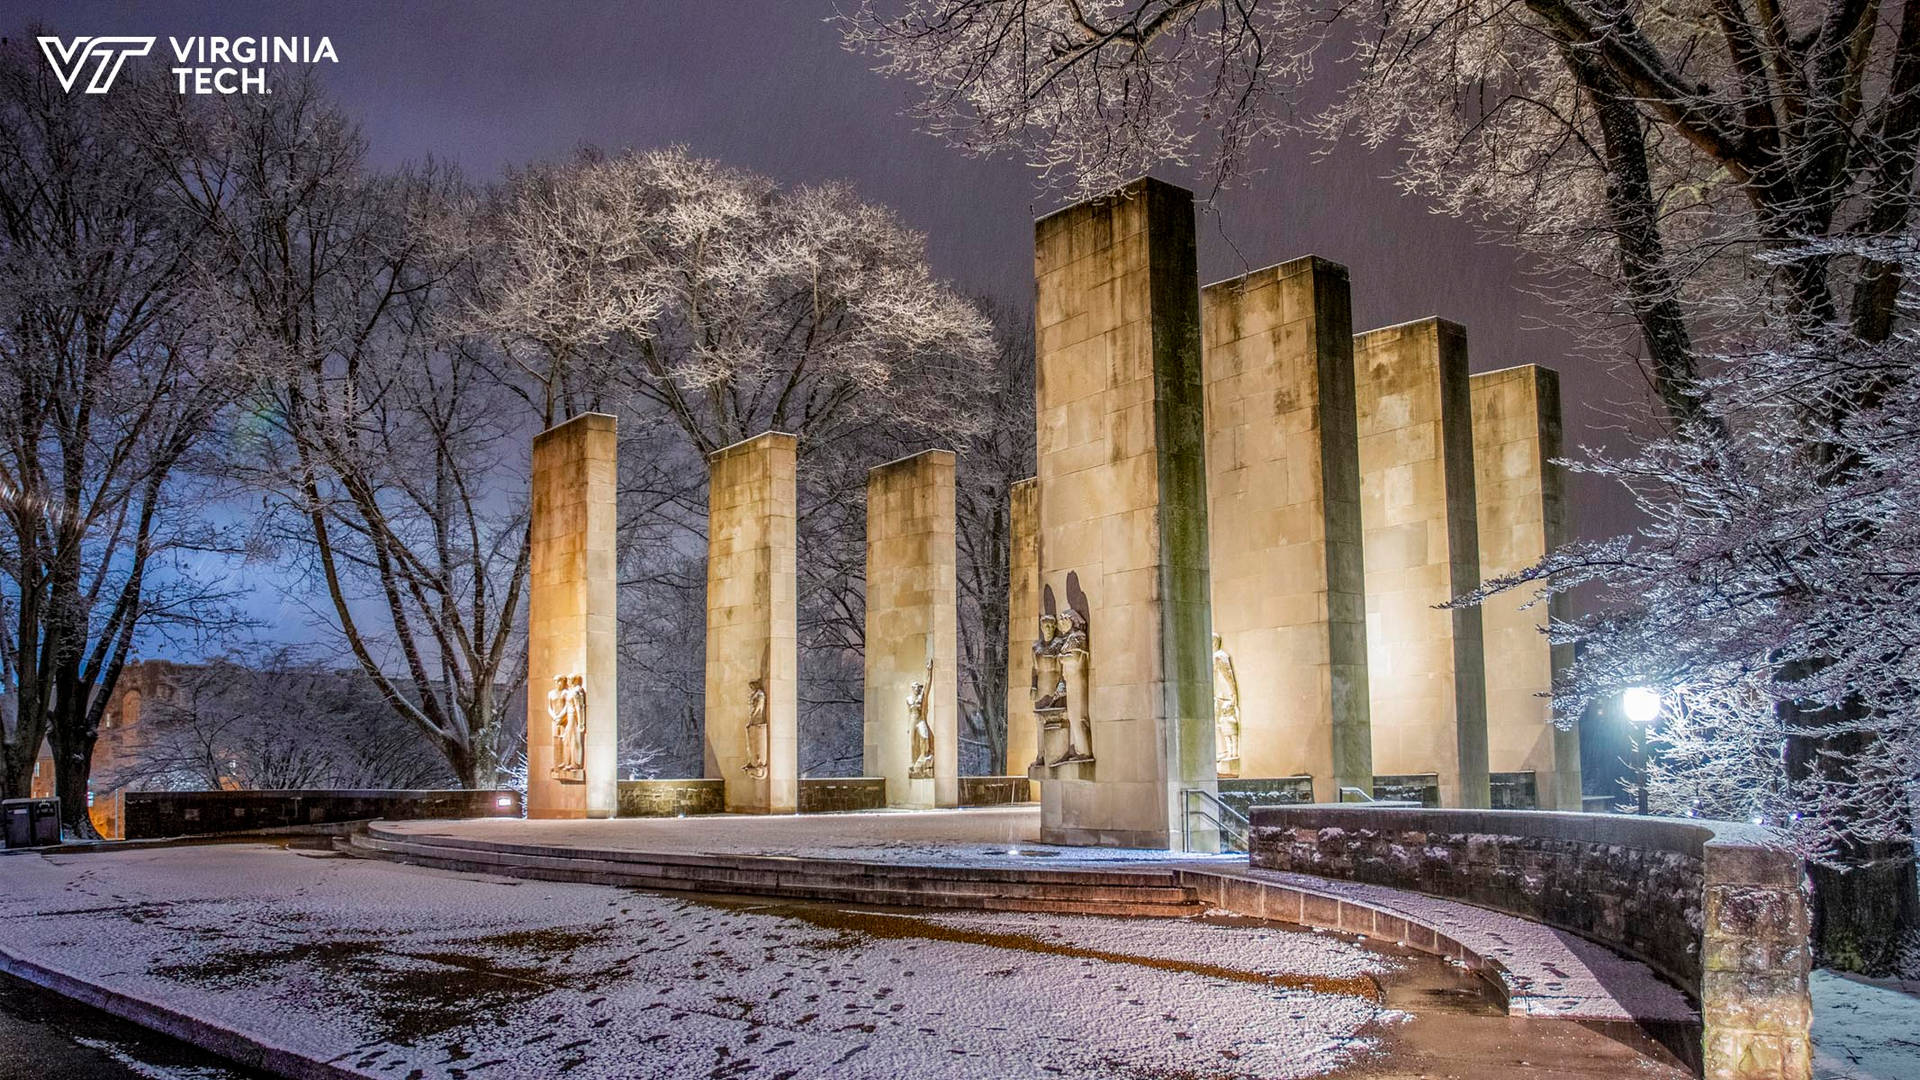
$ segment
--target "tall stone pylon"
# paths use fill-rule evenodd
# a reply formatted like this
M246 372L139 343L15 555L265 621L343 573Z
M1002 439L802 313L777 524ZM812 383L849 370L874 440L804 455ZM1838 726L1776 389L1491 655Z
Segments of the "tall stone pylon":
M533 441L531 487L527 731L528 776L527 813L532 818L602 818L615 816L618 792L616 474L617 438L615 417L588 412L538 434Z
M1045 679L1064 689L1042 714L1050 722L1048 762L1029 774L1043 781L1041 837L1048 842L1213 850L1218 836L1186 811L1188 790L1217 791L1211 678L1206 477L1197 277L1191 192L1144 178L1036 221L1037 418L1041 583L1056 596L1058 639L1050 648Z
M1213 626L1223 648L1216 660L1217 712L1237 712L1237 747L1223 739L1234 718L1223 714L1222 774L1250 778L1311 776L1316 801L1337 802L1342 786L1371 790L1372 766L1352 330L1347 268L1310 255L1208 286L1201 293L1207 396L1207 455Z
M1368 672L1374 772L1378 775L1437 774L1442 806L1485 807L1489 802L1485 694L1481 612L1477 605L1448 610L1435 607L1476 588L1480 581L1466 331L1456 324L1431 318L1363 333L1354 344L1367 614Z
M1032 649L1037 633L1040 605L1038 512L1039 494L1037 477L1012 484L1009 496L1009 581L1006 725L1006 741L1003 767L1004 775L1024 775L1038 754L1038 724L1034 711L1035 689L1033 685L1034 661Z
M711 453L710 458L705 705L705 776L725 780L725 809L737 813L792 813L798 810L796 529L797 525L796 437L772 431Z
M957 573L955 455L948 450L928 450L869 470L867 488L863 775L884 777L888 805L912 808L959 806L957 735Z
M1554 462L1562 454L1562 416L1557 372L1534 364L1471 375L1480 575L1489 580L1527 569L1571 537L1563 468ZM1486 675L1489 764L1491 772L1532 772L1540 809L1582 810L1578 730L1556 726L1550 696L1555 678L1572 661L1571 646L1552 646L1545 633L1550 615L1565 616L1565 596L1537 604L1538 588L1522 588L1489 597L1482 607Z

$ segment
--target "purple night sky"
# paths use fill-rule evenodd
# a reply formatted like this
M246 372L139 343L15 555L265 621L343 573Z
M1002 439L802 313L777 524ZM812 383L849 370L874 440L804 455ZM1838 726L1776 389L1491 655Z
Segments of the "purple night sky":
M9 35L38 20L56 34L221 35L328 35L340 59L321 68L338 101L362 122L376 160L390 165L431 155L456 162L477 181L521 162L564 155L586 143L612 150L683 143L696 152L794 184L843 178L865 198L889 204L927 236L934 270L964 288L1023 303L1031 297L1031 218L1059 204L1016 159L971 159L922 134L904 114L910 88L870 72L866 61L841 49L829 0L667 0L549 4L473 2L340 3L98 2L76 5L43 0L0 0ZM1570 351L1570 336L1540 326L1546 311L1526 293L1526 265L1507 247L1483 241L1475 225L1437 215L1386 179L1393 156L1302 140L1267 152L1261 177L1220 197L1217 217L1200 221L1200 265L1204 282L1313 252L1351 268L1356 331L1436 314L1467 325L1475 371L1537 361L1561 370L1569 451L1604 440L1641 387ZM1592 480L1573 478L1576 527L1583 536L1608 535L1626 521L1623 498ZM1168 168L1162 178L1194 187L1196 177ZM151 58L131 63L167 63L164 39Z

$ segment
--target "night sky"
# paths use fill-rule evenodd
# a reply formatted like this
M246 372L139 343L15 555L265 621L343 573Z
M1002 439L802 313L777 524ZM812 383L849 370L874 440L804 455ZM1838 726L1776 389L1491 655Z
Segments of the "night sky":
M968 158L916 130L905 115L910 88L870 72L868 61L841 49L829 0L715 0L537 3L154 3L0 0L4 32L13 36L38 19L59 35L328 35L341 59L321 69L337 100L362 122L377 162L394 164L431 155L456 162L475 180L488 180L513 164L563 155L586 143L612 150L683 143L696 152L793 184L835 179L850 181L863 198L888 204L926 235L935 271L965 289L1031 303L1031 218L1059 204L1018 160ZM1474 225L1436 215L1387 179L1393 156L1302 140L1267 153L1262 176L1217 200L1218 217L1200 221L1200 266L1204 282L1313 252L1351 268L1356 331L1436 314L1466 324L1475 371L1534 361L1561 369L1569 448L1602 441L1641 396L1639 386L1570 352L1568 336L1540 326L1546 312L1524 292L1528 269L1511 249L1483 241ZM1577 529L1585 536L1607 535L1626 521L1618 495L1576 476L1573 489ZM1192 187L1198 178L1168 168L1157 175ZM151 57L129 63L170 63L164 39Z

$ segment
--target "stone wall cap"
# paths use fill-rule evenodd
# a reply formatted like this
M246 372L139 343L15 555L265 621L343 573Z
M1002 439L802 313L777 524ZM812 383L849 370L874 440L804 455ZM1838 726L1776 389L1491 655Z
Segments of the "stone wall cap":
M934 447L908 454L868 468L870 473L886 469L931 456L943 456L949 459L953 459L957 456L954 450Z
M1558 377L1559 373L1557 369L1547 365L1536 363L1522 363L1501 368L1471 373L1470 378L1475 380L1498 375L1508 375L1527 371L1542 372Z
M1156 187L1192 199L1193 194L1191 190L1157 178L1149 174L1144 174L1105 192L1080 199L1034 218L1036 226L1067 213L1106 201L1122 198L1130 198L1137 194Z
M1250 270L1242 274L1202 285L1202 291L1231 286L1247 281L1258 275L1278 272L1300 264L1308 264L1314 269L1335 273L1346 278L1350 273L1347 266L1316 254L1307 254Z
M797 442L797 436L791 433L776 431L767 431L710 452L706 457L711 461L723 456L745 449L758 442L769 439L782 439Z
M595 429L612 430L617 429L617 418L612 414L596 412L585 412L547 428L534 436L536 443L576 425Z
M1431 315L1398 323L1358 332L1353 336L1357 340L1393 332L1403 332L1416 327L1433 326L1439 331L1455 333L1464 337L1466 333L1465 325L1436 315Z
M465 797L513 793L513 789L460 789L246 789L238 790L220 789L153 791L126 791L117 793L136 800L171 801L239 800L265 798L281 799L294 798L416 798L442 796Z
M1746 846L1790 852L1790 846L1776 829L1748 823L1696 818L1581 813L1566 811L1506 810L1377 806L1349 803L1302 804L1254 806L1248 814L1253 827L1311 827L1317 817L1325 827L1389 827L1465 833L1509 833L1515 835L1551 835L1607 842L1641 842L1666 849L1698 852L1706 847Z

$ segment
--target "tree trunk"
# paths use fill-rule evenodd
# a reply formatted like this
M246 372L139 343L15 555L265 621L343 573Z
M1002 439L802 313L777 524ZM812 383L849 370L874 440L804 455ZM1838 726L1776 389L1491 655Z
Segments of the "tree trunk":
M1845 868L1811 865L1809 874L1814 890L1812 940L1817 964L1876 977L1896 974L1902 947L1920 933L1920 887L1912 850L1905 844L1867 846L1852 853Z
M27 798L31 793L33 768L38 754L28 754L23 751L16 756L9 747L8 759L4 768L0 768L0 799Z
M1874 976L1892 974L1903 945L1920 935L1920 907L1914 850L1909 844L1841 842L1829 865L1811 864L1808 874L1814 886L1811 938L1816 963L1832 968ZM1796 784L1822 784L1849 791L1877 790L1890 800L1906 800L1907 783L1904 778L1863 775L1858 764L1876 736L1872 731L1821 732L1823 724L1843 717L1834 715L1839 710L1810 710L1783 704L1786 733L1785 763L1790 781ZM1791 680L1808 673L1798 665L1784 673ZM1835 809L1836 818L1850 812L1845 803Z
M93 735L84 733L70 737L63 724L56 722L51 738L54 764L55 793L60 800L61 833L64 838L74 840L101 840L101 835L94 827L89 813L88 794L92 755L96 739Z

